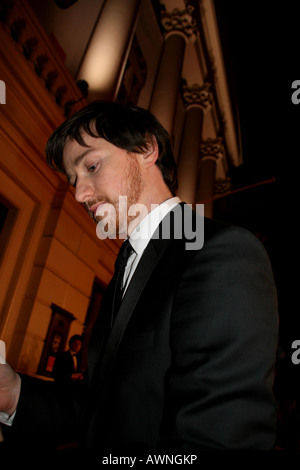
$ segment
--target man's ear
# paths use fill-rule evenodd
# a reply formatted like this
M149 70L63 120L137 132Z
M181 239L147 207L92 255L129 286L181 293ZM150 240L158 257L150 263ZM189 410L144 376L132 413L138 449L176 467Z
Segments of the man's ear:
M149 167L156 163L157 160L159 156L159 150L157 141L155 137L150 135L147 141L147 149L144 153L142 159L143 157L143 162L144 166Z

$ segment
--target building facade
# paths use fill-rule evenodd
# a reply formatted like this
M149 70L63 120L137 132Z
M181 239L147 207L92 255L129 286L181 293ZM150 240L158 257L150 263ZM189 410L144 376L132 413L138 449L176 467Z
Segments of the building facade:
M66 346L68 338L75 333L84 334L85 344L82 352L85 356L90 332L100 307L103 292L112 275L115 258L121 243L117 240L98 240L95 225L74 198L74 190L66 182L64 176L51 170L45 162L45 145L52 131L67 117L93 99L107 99L133 103L148 109L161 121L170 134L178 167L179 197L190 204L205 203L205 215L212 217L216 187L228 189L227 169L242 163L238 130L229 93L213 0L190 1L178 0L153 1L149 0L91 0L64 1L9 0L1 2L0 46L1 50L0 71L1 88L0 123L0 200L1 216L0 249L0 338L6 342L8 361L18 372L49 379L56 352Z

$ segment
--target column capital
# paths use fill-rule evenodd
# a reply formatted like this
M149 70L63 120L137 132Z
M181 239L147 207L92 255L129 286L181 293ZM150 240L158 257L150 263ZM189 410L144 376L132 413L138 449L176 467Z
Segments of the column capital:
M193 84L192 86L183 85L182 90L182 96L185 106L187 109L193 106L199 107L205 112L210 109L213 101L213 96L211 90L211 86L209 83L205 83L201 86L197 84Z
M214 193L217 194L223 194L229 192L232 188L232 186L231 179L228 177L224 178L219 178L215 181L214 188Z
M187 6L186 10L173 9L172 13L163 10L161 13L161 23L164 30L165 38L173 34L178 34L184 37L186 42L191 39L194 40L198 33L197 26L196 22L192 15L194 8L193 6Z
M200 148L200 156L201 160L208 159L213 159L217 161L222 159L224 157L225 151L223 143L223 138L219 137L215 139L210 138L204 141L203 142Z

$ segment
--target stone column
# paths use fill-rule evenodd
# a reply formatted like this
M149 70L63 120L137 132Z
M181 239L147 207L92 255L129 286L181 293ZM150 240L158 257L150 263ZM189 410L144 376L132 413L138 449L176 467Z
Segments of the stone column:
M82 79L87 81L89 85L89 101L97 99L109 99L114 100L117 95L131 45L137 21L141 0L106 0L101 11L92 36L78 74L78 79Z
M195 203L198 175L200 146L202 141L202 130L204 115L206 111L210 108L212 100L212 95L210 91L210 85L207 83L201 86L195 84L191 87L184 87L182 91L184 101L186 109L182 140L178 164L178 183L179 181L178 195L182 200L188 203Z
M158 119L169 133L171 135L172 133L178 95L180 87L182 66L184 57L185 47L189 38L193 38L196 30L195 23L191 15L193 8L188 6L183 12L176 9L171 13L163 12L161 18L161 22L165 31L165 40L157 76L153 92L149 109Z
M214 195L214 190L217 161L224 157L224 153L223 138L217 138L215 139L208 139L202 143L200 150L200 170L198 184L197 203L204 203L204 215L207 217L213 217L213 203L212 199Z

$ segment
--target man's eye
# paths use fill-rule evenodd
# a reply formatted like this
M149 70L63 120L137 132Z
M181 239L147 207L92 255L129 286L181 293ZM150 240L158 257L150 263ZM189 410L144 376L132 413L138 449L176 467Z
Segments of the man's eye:
M88 167L88 172L92 172L90 173L94 172L97 167L97 164L94 164Z

